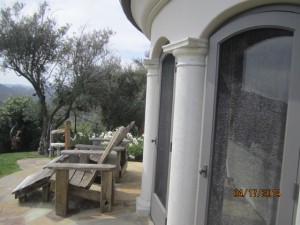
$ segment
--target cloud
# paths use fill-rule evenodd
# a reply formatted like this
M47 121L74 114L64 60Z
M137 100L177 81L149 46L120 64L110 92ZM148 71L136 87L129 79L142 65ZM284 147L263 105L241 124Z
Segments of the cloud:
M128 59L128 57L134 58L139 57L139 58L144 56L144 52L150 48L150 41L128 21L120 5L119 1L105 0L87 0L83 1L61 0L51 0L51 4L55 12L55 16L58 20L72 25L71 31L76 32L83 26L87 25L87 29L99 29L110 28L117 33L112 37L110 45L113 51L122 58Z

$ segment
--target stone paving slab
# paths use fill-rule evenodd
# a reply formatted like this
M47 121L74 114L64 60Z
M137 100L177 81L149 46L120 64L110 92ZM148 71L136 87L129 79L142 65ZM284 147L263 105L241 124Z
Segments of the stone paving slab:
M150 225L154 223L148 218L143 218L137 217L135 212L136 198L140 193L141 177L142 164L138 162L129 162L127 170L124 176L116 186L115 201L112 212L103 214L100 213L99 203L87 200L72 197L70 198L69 207L70 208L68 216L64 217L56 216L55 211L54 200L47 203L41 202L42 194L41 190L37 190L28 196L28 201L25 203L19 203L18 199L15 199L11 192L25 177L39 170L51 160L42 157L41 159L31 159L19 160L18 162L22 170L10 175L4 177L0 179L0 225L26 225L49 225L54 224L69 225L78 224L87 225L91 224L108 225ZM97 185L93 185L92 189L98 189Z

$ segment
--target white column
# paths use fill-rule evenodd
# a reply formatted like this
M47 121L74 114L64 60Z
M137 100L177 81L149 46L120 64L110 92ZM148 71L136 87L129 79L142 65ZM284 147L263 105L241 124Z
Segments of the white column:
M150 208L151 196L153 184L154 173L155 153L155 143L151 140L155 140L157 136L158 111L159 77L158 79L159 71L159 60L144 60L144 65L147 70L147 80L146 103L145 116L144 139L143 162L141 193L141 195L137 198L137 202L136 211L138 216L148 216L150 212Z
M199 159L200 143L202 120L202 111L205 76L205 70L206 66L205 59L208 49L207 41L192 38L188 38L177 43L167 45L163 48L165 52L172 52L176 58L177 66L175 93L174 111L173 134L172 143L173 141L171 164L169 190L169 194L167 212L167 224L171 225L194 224L196 200Z

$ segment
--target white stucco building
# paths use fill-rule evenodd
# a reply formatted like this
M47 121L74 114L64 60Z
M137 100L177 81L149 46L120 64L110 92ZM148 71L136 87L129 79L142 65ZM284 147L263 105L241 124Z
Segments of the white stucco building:
M287 225L300 224L300 210L298 206L298 200L300 176L299 165L300 125L300 0L247 0L206 1L202 0L120 0L126 16L151 42L150 59L145 60L144 64L148 71L146 105L143 171L141 193L137 200L137 215L150 215L156 225L166 224L173 225Z

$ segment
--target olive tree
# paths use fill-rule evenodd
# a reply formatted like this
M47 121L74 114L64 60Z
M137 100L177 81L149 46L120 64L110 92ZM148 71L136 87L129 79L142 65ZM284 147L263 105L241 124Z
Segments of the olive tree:
M48 4L44 1L40 6L37 12L32 15L21 15L24 4L16 3L11 7L0 10L0 56L2 60L2 68L13 70L16 74L25 78L29 81L35 90L40 105L42 118L42 131L40 139L40 143L39 152L45 154L49 146L50 129L60 126L69 116L72 108L77 99L86 94L85 84L93 82L102 72L96 69L101 67L109 54L107 47L109 39L113 32L109 30L97 31L87 34L82 31L78 36L68 37L67 32L70 26L58 26L56 20L50 16L50 12ZM47 92L53 97L47 100Z

